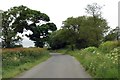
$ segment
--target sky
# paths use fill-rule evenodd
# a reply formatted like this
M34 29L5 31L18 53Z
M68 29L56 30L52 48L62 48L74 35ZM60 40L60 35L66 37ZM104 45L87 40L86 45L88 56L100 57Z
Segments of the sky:
M118 3L120 0L0 0L0 10L6 11L7 10L12 7L17 6L23 5L28 7L29 8L40 11L41 12L47 14L50 18L51 22L54 22L59 30L62 25L62 21L66 20L69 17L76 17L80 16L87 15L85 12L85 9L88 4L97 3L102 6L105 5L102 9L101 12L102 10L102 17L106 19L108 23L108 27L109 26L112 28L116 28L114 27L118 26ZM26 47L30 47L34 46L33 42L28 39L29 38L25 37L24 38L22 42L23 46ZM27 33L29 33L28 31Z

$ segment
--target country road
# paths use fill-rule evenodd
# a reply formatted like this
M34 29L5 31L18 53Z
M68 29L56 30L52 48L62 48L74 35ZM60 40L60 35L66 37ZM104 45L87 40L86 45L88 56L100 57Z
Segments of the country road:
M89 74L86 72L85 71L78 61L73 57L69 55L64 55L56 53L51 53L52 57L50 58L46 61L41 63L29 70L23 73L16 77L17 78L91 78Z

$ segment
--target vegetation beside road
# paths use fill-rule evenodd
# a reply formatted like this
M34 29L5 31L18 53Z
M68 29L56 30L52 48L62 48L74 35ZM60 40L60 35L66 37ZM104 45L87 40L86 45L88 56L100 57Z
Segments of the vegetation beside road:
M85 9L85 10L88 15L85 14L85 15L73 17L69 17L62 22L62 25L60 29L57 29L57 27L54 23L50 21L50 19L48 15L39 11L31 9L26 6L20 5L22 6L18 6L12 7L6 11L2 11L2 26L1 30L2 34L0 37L1 39L0 43L3 50L2 54L0 54L2 56L3 68L3 78L8 78L13 77L18 74L22 72L43 61L50 57L47 50L42 48L46 47L51 51L65 54L69 54L75 57L82 63L85 68L93 77L110 78L114 78L118 77L118 67L120 67L118 62L118 58L120 55L117 53L120 53L120 42L116 42L120 40L120 27L118 26L113 26L110 28L106 19L102 16L102 10L101 12L102 7L96 3L92 3L94 4L88 4ZM35 47L42 47L40 48L23 48L22 43L23 37L26 37L33 41ZM23 34L23 33L28 31L32 32L28 34ZM113 27L115 27L114 29L110 29ZM17 34L19 34L20 32L21 36ZM21 47L22 48L17 48L17 47ZM12 49L7 49L7 48L11 48Z
M109 41L102 43L98 48L94 47L90 47L79 50L70 51L68 50L56 50L59 52L64 52L64 54L68 54L73 56L82 64L86 71L88 71L91 75L92 76L94 77L92 78L117 78L119 77L118 73L119 75L119 67L118 58L120 55L119 56L120 50L120 42L114 41Z
M27 70L40 63L41 62L45 61L46 60L50 57L49 53L46 49L40 48L13 48L11 49L3 49L2 54L2 64L3 62L2 67L2 78L10 78L14 77L20 73Z

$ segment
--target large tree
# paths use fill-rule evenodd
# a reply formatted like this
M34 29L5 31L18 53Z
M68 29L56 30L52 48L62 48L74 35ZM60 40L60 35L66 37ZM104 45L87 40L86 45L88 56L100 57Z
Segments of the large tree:
M45 35L49 36L47 35L51 33L48 31L52 31L51 32L57 29L56 28L56 27L54 23L49 23L50 19L45 13L41 13L40 11L33 10L22 5L23 6L14 7L3 13L3 24L2 29L3 27L3 35L4 39L3 40L6 45L9 47L11 46L8 46L10 43L11 42L13 41L9 40L11 39L16 36L17 33L23 33L24 30L28 30L32 31L33 34L31 35L27 35L27 37L28 37L35 42L35 46L39 47L43 47L44 44L42 44L48 40L45 40L49 37L44 37L44 35ZM6 40L9 41L9 43L9 44L6 44L7 43ZM11 35L8 34L13 34ZM9 39L7 38L9 37Z
M50 33L51 35L51 32L56 30L57 29L55 24L53 23L48 23L46 24L42 24L40 27L39 25L35 27L37 28L33 29L32 33L33 31L33 34L27 35L31 40L35 41L35 46L38 47L43 47L46 43L47 42L48 44Z
M1 35L2 41L2 46L6 48L14 47L15 43L20 41L22 39L18 36L15 35L17 35L17 31L13 28L12 29L12 24L13 20L14 20L12 16L9 12L6 11L2 13L2 37Z
M67 31L62 29L61 29L59 30L58 30L52 33L50 36L49 44L51 49L57 49L64 48L67 44L67 39L66 41L67 35L66 36Z
M95 34L96 38L96 42L97 41L96 45L97 47L100 43L99 42L99 39L100 41L102 36L100 38L100 34L102 34L102 35L107 32L109 28L107 25L107 23L105 19L103 19L102 14L102 10L101 12L102 7L103 6L101 6L96 3L91 3L93 4L88 4L86 8L85 9L87 14L88 14L92 15L92 22L93 20L92 25L94 27L94 31L96 35ZM101 32L103 33L100 33Z
M74 50L74 47L80 48L84 48L90 46L96 46L96 47L102 42L104 38L104 34L108 31L109 27L108 28L107 22L103 17L102 19L101 8L103 8L96 3L91 4L93 5L88 5L86 9L86 10L88 14L93 15L91 16L81 16L77 17L73 18L75 17L71 17L67 18L64 22L63 20L63 25L61 30L52 35L52 41L51 39L52 43L51 41L52 45L53 43L52 47L58 47L62 45L62 48L64 45L64 47L68 45L70 45L72 50ZM62 42L60 45L60 41ZM62 40L63 39L65 40Z
M63 37L68 37L67 40L68 43L69 41L69 44L72 50L74 50L76 42L79 36L78 37L79 33L79 29L80 25L79 22L80 24L80 18L79 20L76 18L71 17L67 18L67 20L63 21L63 26L62 27L65 31L65 29L68 30L67 33L67 35Z
M65 29L71 30L75 32L76 34L77 35L70 35L70 37L74 36L73 37L73 39L71 38L72 40L71 42L73 43L74 40L74 45L76 42L76 46L82 48L82 47L93 46L98 46L101 41L103 40L104 35L105 31L106 33L108 29L107 23L105 19L96 17L96 24L94 24L94 17L90 16L79 16L81 17L77 17L75 18L71 17L64 21L63 24L62 28Z
M72 50L74 50L75 45L74 47L76 40L75 36L76 37L75 35L77 35L73 30L65 29L61 29L59 30L58 30L52 33L50 37L49 43L51 48L54 49L58 49L67 47L68 49L68 47Z
M93 4L88 4L86 8L85 7L86 13L87 13L91 15L95 18L97 17L101 17L102 13L101 11L102 7L103 6L101 6L96 3L91 3Z

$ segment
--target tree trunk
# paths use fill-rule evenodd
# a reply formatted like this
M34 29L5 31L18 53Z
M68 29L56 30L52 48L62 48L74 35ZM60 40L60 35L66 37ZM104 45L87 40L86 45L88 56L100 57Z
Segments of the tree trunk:
M74 47L75 46L71 45L71 50L74 51Z

